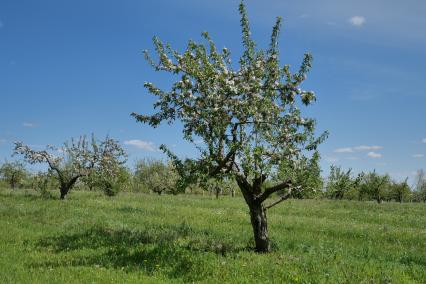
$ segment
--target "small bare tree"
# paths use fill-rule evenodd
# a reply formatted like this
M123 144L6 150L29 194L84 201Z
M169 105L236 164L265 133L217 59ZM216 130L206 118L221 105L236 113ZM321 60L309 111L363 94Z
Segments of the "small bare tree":
M64 199L65 197L75 184L79 178L89 175L92 171L101 169L106 170L108 175L108 165L116 166L117 162L123 163L126 155L124 151L117 141L108 137L101 142L97 142L93 134L92 139L88 140L86 136L82 136L78 139L71 139L71 141L65 142L63 147L59 148L49 145L43 150L38 151L31 148L21 142L15 142L14 154L19 154L24 156L25 161L31 164L44 163L48 165L50 171L55 175L59 182L60 188L60 198Z

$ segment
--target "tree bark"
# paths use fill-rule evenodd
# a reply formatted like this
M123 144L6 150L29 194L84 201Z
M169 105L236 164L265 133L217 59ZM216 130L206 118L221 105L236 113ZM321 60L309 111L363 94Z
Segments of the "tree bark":
M254 236L255 244L255 248L256 252L265 253L270 251L270 242L269 238L268 233L267 219L266 210L262 204L254 204L250 205L249 204L251 221Z

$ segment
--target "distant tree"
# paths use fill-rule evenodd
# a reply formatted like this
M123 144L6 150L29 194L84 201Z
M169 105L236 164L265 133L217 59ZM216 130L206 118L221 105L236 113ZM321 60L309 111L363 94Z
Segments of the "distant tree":
M316 100L314 92L301 90L300 86L311 68L312 56L306 53L298 73L291 74L289 65L280 66L279 58L278 39L282 18L277 19L272 31L270 46L267 50L259 50L252 39L245 7L242 1L239 7L241 17L242 37L244 52L239 61L239 69L235 69L231 62L229 50L225 48L219 51L207 32L201 34L208 43L200 44L190 40L186 51L181 53L162 43L156 36L153 41L159 58L158 63L145 51L146 58L155 70L168 72L181 78L173 84L171 91L162 90L151 83L144 84L148 91L158 97L158 101L153 105L158 111L152 115L132 114L138 121L156 127L164 120L170 124L177 120L181 121L183 126L183 137L190 142L200 139L204 142L200 144L194 143L200 154L197 159L180 159L164 145L160 147L172 160L181 177L178 184L181 189L191 183L195 183L212 178L222 180L227 177L234 177L248 206L252 225L256 252L269 252L270 248L266 213L268 209L291 197L293 189L299 186L291 177L285 177L274 183L279 167L284 163L296 167L307 152L316 150L317 146L326 138L326 133L318 137L314 136L315 120L302 117L300 107L309 105ZM269 204L264 203L271 196L284 191L278 200Z
M384 197L385 190L389 188L390 184L390 179L389 175L380 175L375 172L377 171L373 171L368 173L364 175L362 180L361 183L361 187L363 191L369 193L370 197L371 198L376 201L380 204L383 201Z
M222 179L220 180L218 179L211 178L206 181L201 183L200 186L205 190L211 193L215 194L217 200L219 196L228 193L233 197L235 196L235 185L233 180L227 179Z
M171 164L165 164L162 160L148 159L142 159L136 163L136 167L135 174L136 183L140 184L147 190L151 191L160 195L163 193L171 193L175 194L176 192L177 173Z
M357 188L360 181L362 177L362 174L358 175L357 179L352 177L352 169L345 171L340 167L334 166L330 166L330 173L327 181L326 190L326 197L333 199L343 199L346 194L352 190Z
M415 200L418 201L426 202L426 175L424 170L422 169L421 169L417 171L415 179L415 188L414 186L415 191L414 192Z
M91 191L96 189L103 191L105 195L110 196L114 196L121 191L129 190L131 184L132 176L130 172L126 167L121 164L121 161L116 160L115 164L103 165L94 168L88 175L81 178L81 180Z
M96 169L101 169L107 171L106 174L109 174L109 166L124 163L125 153L118 142L108 137L104 141L98 142L93 135L90 142L84 135L77 140L72 139L68 142L65 142L61 149L48 145L45 150L38 151L31 148L21 142L15 142L15 146L14 153L22 155L29 164L44 163L48 165L51 172L58 179L60 187L60 198L63 199L73 187L79 178L89 175Z
M407 177L404 181L400 182L393 181L391 182L389 188L391 200L392 199L400 203L406 201L410 198L411 192L411 191L410 187L408 183L408 179Z
M24 179L28 176L28 172L22 162L18 161L10 162L6 161L1 165L0 170L0 178L9 184L10 187L14 189L22 183Z

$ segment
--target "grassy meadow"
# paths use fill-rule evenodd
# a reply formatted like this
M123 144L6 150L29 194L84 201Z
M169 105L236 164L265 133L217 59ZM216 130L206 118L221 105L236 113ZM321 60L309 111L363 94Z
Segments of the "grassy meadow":
M192 282L215 283L426 283L426 204L394 203L377 204L370 202L315 200L290 200L275 207L268 212L269 229L274 249L270 254L256 254L250 250L252 234L247 208L241 198L221 197L218 201L212 196L181 195L177 196L122 193L112 199L99 193L74 191L70 193L67 200L43 199L31 191L1 189L0 197L0 283L173 283Z

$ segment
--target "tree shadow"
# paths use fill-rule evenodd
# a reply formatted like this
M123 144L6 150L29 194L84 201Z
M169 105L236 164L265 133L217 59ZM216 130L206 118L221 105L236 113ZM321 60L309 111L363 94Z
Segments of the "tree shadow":
M32 263L31 267L95 266L120 269L127 271L144 270L147 274L151 274L160 269L168 278L181 278L186 281L194 281L201 280L214 271L205 270L200 263L204 253L216 253L220 258L249 249L232 243L219 240L206 231L195 231L186 222L179 225L151 227L143 230L136 230L123 228L117 229L100 226L95 226L81 232L43 238L35 242L36 249L52 252L58 256L48 260L44 260L38 263ZM68 257L61 257L66 253Z

